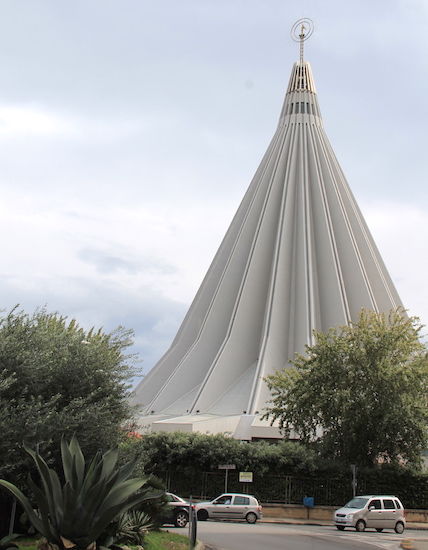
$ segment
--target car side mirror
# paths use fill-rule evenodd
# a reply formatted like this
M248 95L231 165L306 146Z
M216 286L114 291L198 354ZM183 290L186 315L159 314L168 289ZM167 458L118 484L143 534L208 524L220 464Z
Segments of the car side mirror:
M369 506L368 510L371 511L375 510L375 506Z

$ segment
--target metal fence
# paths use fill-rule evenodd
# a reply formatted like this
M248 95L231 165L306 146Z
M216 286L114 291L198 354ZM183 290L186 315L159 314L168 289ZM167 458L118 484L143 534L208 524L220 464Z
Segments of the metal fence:
M239 472L229 470L227 480L227 491L253 494L260 501L266 503L291 504L303 504L303 497L313 497L316 505L323 505L336 506L342 505L353 496L352 478L351 471L348 475L325 477L327 476L266 475L262 476L254 474L252 483L239 483ZM400 479L400 476L391 476L362 475L358 476L356 490L357 494L395 494L400 498L406 508L428 509L428 477L411 477ZM184 497L192 496L197 499L208 499L213 498L226 491L226 478L225 471L198 472L190 470L181 470L165 472L161 472L157 474L165 483L167 490Z
M341 504L352 496L351 482L346 480L334 478L315 478L291 476L259 476L255 475L252 483L245 483L239 482L239 473L234 471L228 473L226 489L226 481L225 472L194 472L190 475L178 472L166 472L158 473L158 477L164 480L168 491L184 496L190 495L198 499L206 499L213 498L226 491L252 494L263 502L290 504L302 504L304 496L313 496L317 505L334 505Z

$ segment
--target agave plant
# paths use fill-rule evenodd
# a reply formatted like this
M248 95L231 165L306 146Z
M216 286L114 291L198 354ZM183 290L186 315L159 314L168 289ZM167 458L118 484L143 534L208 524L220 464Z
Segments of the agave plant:
M152 520L150 516L144 512L139 510L131 510L122 514L109 525L107 531L98 541L104 547L113 547L123 544L130 545L142 546L144 542L144 538L146 534L153 526Z
M0 539L0 550L14 550L18 548L18 545L12 542L14 540L21 536L22 535L16 534L11 534Z
M118 542L135 545L143 545L145 535L152 526L151 518L144 512L137 510L131 510L120 516L117 529L117 536Z
M154 498L158 498L160 494L150 494L146 485L147 478L130 478L134 467L133 461L117 468L118 450L111 450L103 454L97 453L87 467L78 441L74 436L69 443L61 441L61 452L65 483L62 485L56 472L50 469L39 453L25 447L36 464L41 480L41 488L29 477L29 485L34 494L38 510L34 511L30 500L14 485L4 480L0 480L0 484L9 490L20 502L37 532L45 537L48 545L55 545L63 550L74 548L78 550L93 550L99 537L116 517L142 502Z

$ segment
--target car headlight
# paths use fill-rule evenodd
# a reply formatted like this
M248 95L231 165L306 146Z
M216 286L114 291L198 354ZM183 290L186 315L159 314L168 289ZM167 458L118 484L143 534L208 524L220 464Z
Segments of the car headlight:
M353 514L347 514L346 517L346 519L351 520L353 518Z

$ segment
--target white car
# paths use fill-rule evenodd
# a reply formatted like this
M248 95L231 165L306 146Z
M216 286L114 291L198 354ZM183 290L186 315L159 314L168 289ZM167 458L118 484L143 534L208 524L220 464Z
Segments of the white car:
M347 527L352 527L359 531L364 531L366 527L375 529L379 532L387 528L392 529L401 534L404 530L406 524L403 505L397 497L385 495L365 495L363 496L356 496L343 507L335 511L334 516L334 521L337 529L343 530Z
M196 503L195 508L198 520L203 521L210 519L243 519L252 524L262 517L262 508L255 497L247 494L229 493L225 493L211 501Z

